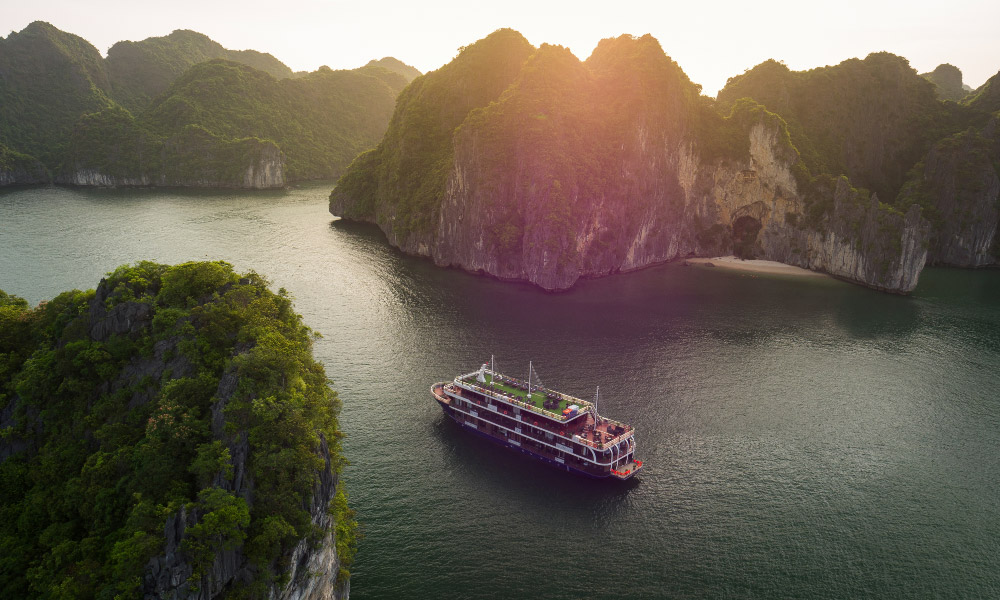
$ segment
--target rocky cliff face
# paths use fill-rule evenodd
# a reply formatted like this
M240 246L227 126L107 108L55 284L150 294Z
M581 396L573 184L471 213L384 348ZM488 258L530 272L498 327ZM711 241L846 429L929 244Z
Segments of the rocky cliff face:
M430 225L421 227L410 201L393 197L397 174L383 162L372 167L379 154L365 155L331 193L331 213L378 224L392 244L410 253L431 257L436 264L483 272L505 279L530 281L548 290L567 289L579 279L635 269L683 257L730 253L785 262L822 271L881 290L905 293L913 289L925 260L927 228L918 208L904 214L879 202L877 197L830 177L810 178L781 118L755 103L740 101L726 120L706 110L694 86L651 38L605 40L584 65L562 48L542 45L523 65L521 72L496 102L472 112L455 131L439 201L418 213ZM427 180L406 183L426 193ZM396 117L412 110L401 101Z
M285 186L284 165L284 158L278 148L272 144L265 147L255 161L248 165L243 175L242 188L255 189L278 188Z
M152 185L151 181L148 176L136 177L115 176L105 174L93 169L79 169L69 173L61 174L56 178L56 182L62 184L90 187L115 187L119 186L128 187L135 187L148 186Z
M497 200L476 181L476 157L468 154L475 141L459 141L435 237L429 240L416 236L393 240L405 251L432 257L436 264L486 272L501 278L527 280L552 290L569 288L577 279L636 269L682 257L734 252L736 244L749 244L750 256L792 264L827 273L885 291L908 292L915 287L926 256L927 227L917 207L903 216L880 208L877 197L859 205L851 187L842 179L830 193L833 206L819 231L804 226L806 199L799 193L792 169L798 157L781 142L781 131L760 121L749 129L750 153L748 160L704 164L689 144L640 144L640 153L621 167L623 173L644 173L651 179L619 181L614 192L591 203L576 197L578 217L571 229L574 243L561 249L547 243L553 232L544 219L533 219L530 197ZM491 224L504 219L505 206L525 206L518 215L527 235L507 253L490 243ZM532 186L514 178L509 187L520 190L531 190ZM751 240L739 239L746 230L754 231Z
M221 597L237 583L249 584L258 574L241 547L217 551L207 575L196 585L191 583L193 568L182 547L188 529L199 522L199 509L189 510L183 506L168 518L164 527L165 545L163 552L148 562L142 587L144 599L209 600ZM319 455L323 466L314 485L308 506L312 525L325 535L318 541L300 540L292 552L287 584L269 586L268 597L273 600L321 600L346 599L349 594L349 581L337 584L340 563L333 537L334 520L328 509L336 491L338 477L333 470L330 451L326 438L320 433ZM226 427L225 408L237 389L239 379L235 369L230 369L220 380L214 397L219 399L211 406L211 431L213 438L224 441L232 458L232 478L217 474L212 485L242 498L252 507L254 500L254 483L248 468L250 448L246 432L228 433ZM90 339L104 343L116 336L134 336L152 325L154 308L144 302L124 302L107 309L107 302L112 293L103 280L89 306L88 317ZM193 366L178 349L181 339L173 338L155 343L151 357L135 357L126 365L118 379L107 386L110 392L130 387L144 378L157 380L168 372L172 378L188 377L194 374ZM130 401L134 406L149 401L153 394L137 390ZM237 345L237 356L250 350L253 344Z
M179 187L257 189L283 188L286 184L285 171L285 157L275 144L257 140L219 141L203 134L193 134L181 139L168 140L165 144L151 144L143 149L151 159L144 164L126 166L112 163L102 168L85 166L88 161L84 158L73 160L73 167L65 170L56 177L56 183L79 186L114 187ZM192 161L189 154L197 154L201 159ZM115 156L122 156L121 149L116 149Z
M973 129L945 138L934 145L924 160L915 167L908 182L899 195L906 201L919 203L927 207L934 225L928 260L932 264L965 267L977 267L996 264L1000 258L997 233L1000 221L1000 126L996 115L982 130Z
M716 224L731 236L731 248L739 253L741 245L753 256L823 272L883 291L903 293L913 290L925 262L928 227L918 206L903 214L881 205L876 195L866 198L853 189L846 178L837 179L832 186L801 190L792 172L799 157L788 145L780 125L761 120L750 128L750 160L707 169L692 156L685 161L689 168L685 189L702 196L707 213L717 211ZM826 203L829 207L813 224L807 223L810 206Z
M0 186L15 185L27 185L47 183L49 181L47 172L41 164L37 163L35 167L23 167L19 166L11 168L4 168L0 167Z
M259 574L240 548L226 549L217 553L205 577L196 586L191 582L193 567L182 548L186 532L199 521L199 512L182 508L167 519L164 529L165 548L162 554L150 560L146 568L142 594L146 599L209 600L226 596L225 592L237 584L249 584ZM330 454L325 437L321 437L320 455L325 465L315 486L309 506L312 524L325 534L317 543L302 539L292 552L287 584L268 586L267 597L272 600L324 600L345 599L349 597L349 581L337 582L337 575L341 566L333 536L333 520L327 509L336 489L338 478L332 471ZM222 413L228 396L224 396L213 407L213 434L220 438L230 437L227 444L233 457L234 477L230 480L220 477L213 483L251 503L253 499L253 480L248 476L246 462L249 451L246 435L228 436L224 435ZM231 395L236 385L235 378L229 377L220 382L220 393Z
M30 156L15 152L0 143L0 186L13 185L25 185L45 183L49 183L49 175L47 170L41 162Z

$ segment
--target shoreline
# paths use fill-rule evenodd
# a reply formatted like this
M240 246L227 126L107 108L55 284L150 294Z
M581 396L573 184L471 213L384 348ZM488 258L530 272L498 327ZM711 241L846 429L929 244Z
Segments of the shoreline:
M814 277L833 278L828 274L815 271L774 261L754 259L745 260L731 255L722 257L704 258L692 258L684 259L682 263L685 266L716 267L732 270L757 273L788 275L800 277Z

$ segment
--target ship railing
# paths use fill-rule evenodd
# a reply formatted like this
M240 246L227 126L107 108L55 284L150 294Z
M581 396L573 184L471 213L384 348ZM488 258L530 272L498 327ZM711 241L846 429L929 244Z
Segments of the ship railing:
M594 406L591 402L560 392L540 386L532 386L532 393L543 393L546 397L550 394L569 404L577 404L582 411L589 410ZM480 386L476 380L479 370L456 377L456 382L465 385L484 391L496 398L502 398L509 401L517 402L514 398L504 395L498 395L496 390ZM521 380L507 376L499 375L492 371L487 371L494 377L500 377L502 381L512 383L526 388L527 383ZM525 405L525 408L541 414L550 414L563 420L563 416L532 405Z
M515 398L492 389L483 387L479 385L470 383L464 380L464 375L462 378L461 385L472 389L481 393L485 396L513 404L520 408L534 412L544 416L562 421L568 420L568 417L538 407L532 404L528 404ZM471 375L476 375L476 372Z
M546 451L554 456L559 456L558 454L554 454L553 451L566 453L566 451L558 447L554 439L551 444L549 441L530 437L516 430L494 422L489 421L482 416L474 414L461 408L454 408L455 411L482 421L495 426L508 432L523 436L532 442L536 443L543 447L551 449ZM582 459L587 463L595 465L599 467L610 467L622 459L621 457L597 455L590 459L585 455L579 455L574 452L567 453L576 458ZM602 459L608 458L606 462Z
M624 431L618 435L605 441L598 442L584 437L577 434L561 435L564 439L578 442L597 450L604 450L625 441L633 436L634 432L631 426L601 417L605 421L623 427ZM563 421L568 418L517 400L506 395L502 395L495 391L466 381L461 381L459 387L466 386L482 394L487 397L508 402L523 409L551 417L556 417ZM557 436L559 432L553 431Z
M480 372L475 371L457 377L455 383L460 383L459 387L465 386L472 389L489 398L510 403L520 408L534 412L540 415L564 421L570 420L567 417L519 400L490 388L466 381L470 377L475 377ZM602 421L622 428L622 432L614 437L602 442L596 442L580 436L579 442L596 449L601 450L624 441L632 436L633 432L632 426L601 416ZM588 403L572 396L558 392L552 392L567 401Z
M531 385L532 393L539 392L546 394L552 394L569 403L578 404L582 409L589 408L593 406L591 402L554 390L538 385ZM526 381L487 370L488 373L506 383L515 385L526 390L528 385ZM473 371L473 372L461 375L457 379L466 384L474 386L478 384L466 380L476 381L480 371Z

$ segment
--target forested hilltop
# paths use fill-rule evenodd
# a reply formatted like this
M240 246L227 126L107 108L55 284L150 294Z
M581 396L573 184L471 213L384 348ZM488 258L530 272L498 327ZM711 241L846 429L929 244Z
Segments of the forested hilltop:
M240 275L224 262L189 263L173 266L144 262L110 272L95 290L66 292L32 309L20 298L0 292L0 587L9 598L346 598L357 527L338 478L343 461L337 420L340 402L310 350L314 334L302 323L285 291L271 292L265 280L252 272Z
M87 41L40 21L0 40L0 145L17 158L17 170L0 161L0 183L37 183L38 164L45 170L44 181L82 185L155 185L262 188L283 186L293 181L338 177L356 154L374 146L384 133L399 91L419 72L390 57L353 70L336 71L323 67L312 73L295 73L271 55L250 50L232 51L196 32L180 30L163 37L114 44L106 59Z
M794 72L773 60L731 79L716 99L707 98L651 36L604 39L585 62L558 46L533 47L516 31L502 29L467 47L448 65L419 77L401 93L385 136L376 148L357 157L331 194L332 214L378 224L395 246L435 261L504 278L531 281L547 289L566 289L579 278L629 270L680 257L728 254L769 259L823 271L879 289L904 293L912 290L926 261L967 266L997 262L999 116L997 76L958 103L943 99L943 89L954 92L948 68L936 70L940 82L918 75L903 58L883 52L806 72Z

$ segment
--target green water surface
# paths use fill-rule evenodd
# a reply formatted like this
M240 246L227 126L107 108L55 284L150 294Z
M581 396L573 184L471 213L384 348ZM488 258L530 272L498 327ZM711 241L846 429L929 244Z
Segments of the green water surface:
M560 295L435 266L390 249L377 229L335 221L326 211L327 184L283 192L233 193L42 188L0 191L0 288L36 303L68 288L93 288L102 275L120 264L146 259L168 262L224 258L241 270L254 269L290 291L307 323L325 335L315 349L344 400L345 451L352 462L344 476L365 531L352 576L352 598L586 598L651 597L766 598L986 598L1000 595L1000 271L926 270L912 297L889 296L834 280L751 275L671 264L582 283ZM499 371L526 374L529 359L548 387L589 399L600 384L600 413L636 426L641 480L620 486L565 475L469 435L444 417L428 391L431 384L475 369L493 354Z

